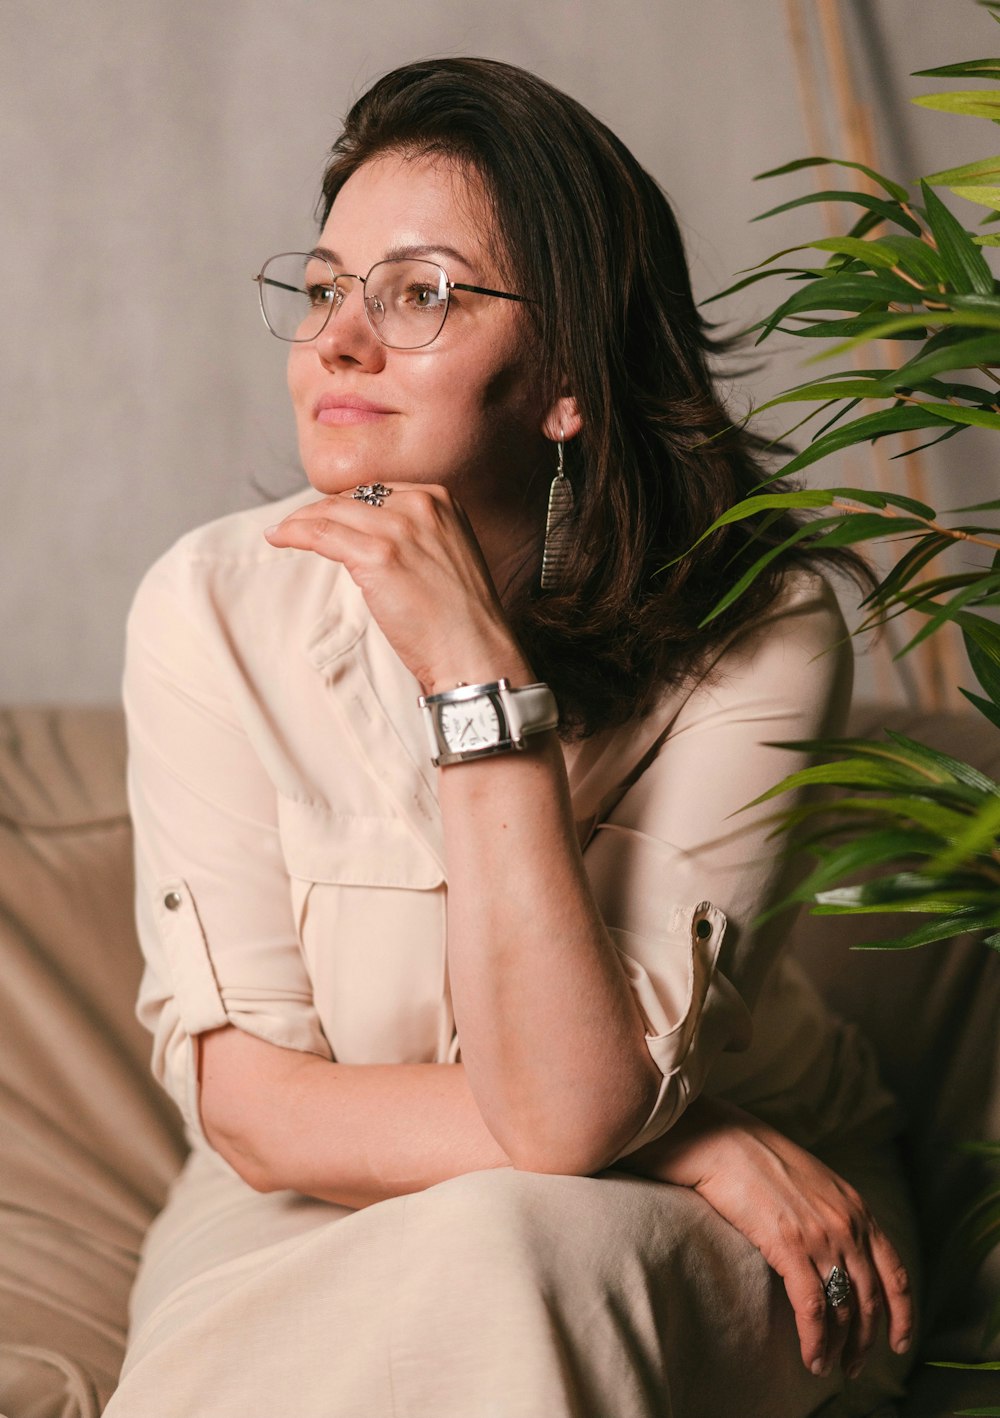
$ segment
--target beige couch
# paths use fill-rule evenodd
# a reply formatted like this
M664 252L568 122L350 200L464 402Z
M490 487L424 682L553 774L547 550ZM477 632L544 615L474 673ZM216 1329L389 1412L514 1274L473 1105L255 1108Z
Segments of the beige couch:
M141 962L132 924L131 842L123 785L124 741L121 714L116 709L26 708L0 714L0 1363L0 1414L5 1418L96 1418L114 1388L124 1346L127 1298L144 1230L161 1204L184 1151L178 1116L149 1074L149 1040L132 1015ZM957 1150L964 1139L1000 1136L1000 958L974 940L893 956L851 954L846 947L858 923L804 918L797 928L797 948L837 1008L860 1021L874 1039L907 1119L904 1140L922 1223L930 1282L938 1289L955 1254L950 1230L961 1208L984 1181L984 1163ZM920 1359L974 1357L994 1267L945 1291L926 1320ZM935 1418L963 1406L1000 1402L1000 1373L974 1376L918 1365L905 1413L910 1418ZM1000 735L974 717L929 721L892 710L893 725L958 753L1000 778ZM889 716L868 709L856 715L855 730L871 732Z

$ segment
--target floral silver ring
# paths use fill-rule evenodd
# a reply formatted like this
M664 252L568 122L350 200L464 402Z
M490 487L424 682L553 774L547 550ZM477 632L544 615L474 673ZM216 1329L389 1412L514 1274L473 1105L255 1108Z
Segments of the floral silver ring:
M848 1300L852 1290L850 1278L839 1266L834 1265L827 1279L824 1288L828 1305L833 1309L837 1309Z
M361 501L370 506L377 507L383 506L385 499L391 495L392 490L379 481L369 485L363 484L357 486L352 493L352 499Z

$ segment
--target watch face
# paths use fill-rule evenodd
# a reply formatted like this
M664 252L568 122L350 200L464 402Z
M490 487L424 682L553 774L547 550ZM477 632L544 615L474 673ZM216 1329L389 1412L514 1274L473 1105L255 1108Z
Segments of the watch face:
M459 702L442 704L440 708L440 726L441 734L450 752L458 752L489 747L498 743L501 737L500 719L493 701L485 694Z

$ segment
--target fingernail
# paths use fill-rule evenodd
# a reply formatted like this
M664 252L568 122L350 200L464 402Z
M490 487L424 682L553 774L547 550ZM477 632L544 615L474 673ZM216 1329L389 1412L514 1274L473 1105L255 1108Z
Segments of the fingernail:
M819 1377L825 1377L829 1375L830 1371L829 1365L825 1363L823 1359L819 1358L812 1363L811 1370L813 1375Z
M277 531L280 524L274 524L264 528L264 534L267 538L271 536Z
M905 1335L896 1341L893 1346L894 1350L897 1354L905 1354L909 1350L911 1342L911 1335Z
M860 1374L864 1366L863 1361L858 1360L847 1369L847 1377L852 1380L856 1379Z

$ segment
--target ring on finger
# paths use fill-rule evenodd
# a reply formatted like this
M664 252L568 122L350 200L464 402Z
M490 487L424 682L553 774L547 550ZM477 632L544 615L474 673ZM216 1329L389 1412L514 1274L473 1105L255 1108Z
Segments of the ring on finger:
M351 499L361 501L370 506L377 507L383 506L385 499L391 495L392 490L379 481L369 485L364 484L358 485L353 491Z
M834 1264L824 1286L827 1303L831 1309L837 1309L848 1301L852 1290L852 1286L849 1276L840 1266Z

